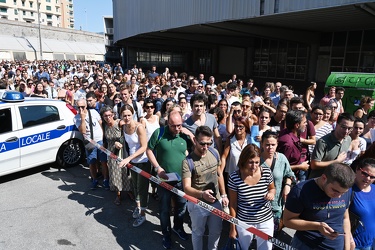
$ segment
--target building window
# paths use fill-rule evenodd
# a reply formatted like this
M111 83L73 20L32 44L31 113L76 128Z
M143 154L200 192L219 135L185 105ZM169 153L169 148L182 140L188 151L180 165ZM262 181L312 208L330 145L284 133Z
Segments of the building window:
M14 14L17 15L18 15L18 10L16 9L14 9Z
M7 8L0 8L0 12L3 13L7 13Z
M307 45L293 42L270 40L266 39L257 39L255 43L255 50L253 70L254 77L255 76L282 79L305 80L307 71L308 56L309 48Z
M0 3L6 3L6 0L0 0Z
M47 19L52 19L52 15L47 14L46 17L47 15Z
M33 2L30 2L30 8L33 8Z
M52 1L50 0L46 0L46 2L50 3Z
M12 1L14 2L14 5L17 5L17 0Z
M56 7L56 12L59 12L59 7Z
M26 15L26 11L23 11L23 15L25 16Z
M30 12L30 15L33 16L34 16L34 12Z
M51 10L51 6L46 6L46 10L52 11Z
M22 6L25 7L25 1L22 1Z

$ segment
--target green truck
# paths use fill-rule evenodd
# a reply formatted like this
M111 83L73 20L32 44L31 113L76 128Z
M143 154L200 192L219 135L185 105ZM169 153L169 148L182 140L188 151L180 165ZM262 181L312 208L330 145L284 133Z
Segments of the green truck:
M345 92L343 100L344 111L353 114L355 110L359 107L360 99L366 96L369 96L375 99L375 73L361 73L339 72L332 72L328 78L325 86L326 94L331 86L341 87L345 87Z

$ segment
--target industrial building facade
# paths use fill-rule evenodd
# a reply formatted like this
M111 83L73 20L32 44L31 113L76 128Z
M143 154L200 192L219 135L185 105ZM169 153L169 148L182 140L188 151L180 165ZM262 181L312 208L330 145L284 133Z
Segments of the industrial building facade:
M159 67L168 66L171 70L210 74L225 78L235 73L244 78L250 78L298 83L312 81L324 82L332 71L349 72L375 72L375 1L344 0L318 1L302 0L238 0L234 1L222 0L141 0L137 1L125 0L113 0L114 20L114 44L122 49L124 67L129 67L134 63L141 67L148 68L153 64Z

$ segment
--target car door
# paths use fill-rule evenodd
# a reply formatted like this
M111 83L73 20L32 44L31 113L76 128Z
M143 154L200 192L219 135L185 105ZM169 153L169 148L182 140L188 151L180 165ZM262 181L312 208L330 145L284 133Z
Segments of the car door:
M59 112L57 107L51 104L46 103L44 104L33 104L31 105L25 105L19 106L19 112L23 128L20 133L20 141L21 163L21 168L27 168L55 161L57 151L60 146L59 139L64 130L65 127L60 120Z
M15 105L1 105L0 108L0 176L17 171L20 167L20 155L19 136L19 132L17 126L17 122L15 112Z

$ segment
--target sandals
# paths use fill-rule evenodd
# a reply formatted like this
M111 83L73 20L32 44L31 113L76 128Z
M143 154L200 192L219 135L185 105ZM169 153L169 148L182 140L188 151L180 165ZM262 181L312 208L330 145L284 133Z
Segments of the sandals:
M114 204L118 206L121 205L121 196L117 195L115 200L114 203Z

